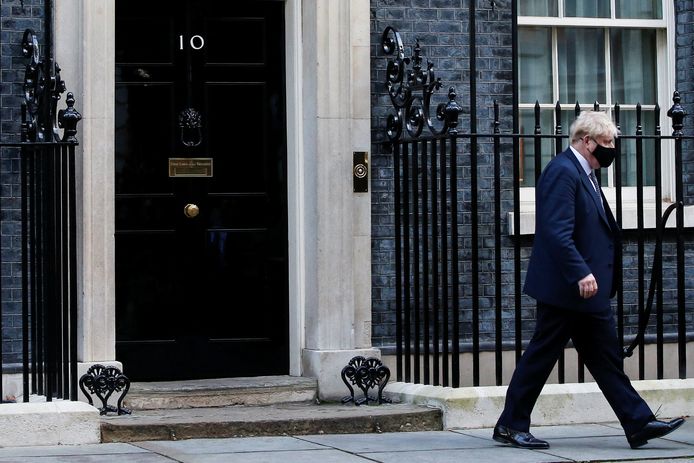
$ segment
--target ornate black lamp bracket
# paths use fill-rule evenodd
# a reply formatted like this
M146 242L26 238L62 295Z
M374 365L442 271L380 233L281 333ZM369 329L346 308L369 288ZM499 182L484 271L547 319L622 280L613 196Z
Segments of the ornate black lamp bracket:
M74 107L75 100L73 95L69 92L67 102L68 108L57 112L57 105L62 93L66 91L66 86L60 75L60 68L53 58L49 57L41 60L37 36L33 30L27 29L24 33L22 43L23 57L30 59L25 69L24 92L24 102L22 106L22 140L36 142L66 141L76 143L76 126L82 117ZM59 129L64 129L64 134L61 138Z
M79 385L81 390L87 398L90 405L94 405L91 396L94 395L101 401L102 405L99 409L101 415L105 415L109 412L114 412L120 415L127 414L131 414L131 411L122 407L122 403L130 387L130 381L118 368L111 366L106 366L99 364L95 364L89 368L85 374L79 379ZM115 393L119 393L117 404L117 408L107 403L109 399Z
M390 371L388 367L384 366L380 360L376 358L366 358L362 356L355 356L349 361L348 365L343 368L341 374L342 379L350 392L350 395L343 398L342 403L352 402L358 405L371 402L384 403L391 403L390 399L384 398L382 393L390 377ZM356 385L363 393L364 397L356 400L353 385ZM377 389L378 392L377 397L369 396L369 390Z
M422 66L425 60L419 41L417 40L411 57L405 57L404 47L400 34L395 28L388 26L382 34L382 48L385 54L395 56L388 60L385 85L393 105L394 113L388 117L386 133L390 143L402 140L405 132L413 139L420 137L426 127L430 135L437 136L448 134L457 134L458 117L462 109L456 101L457 94L454 87L449 87L447 102L440 103L432 109L432 97L443 85L441 79L435 77L433 63L426 59L426 66Z

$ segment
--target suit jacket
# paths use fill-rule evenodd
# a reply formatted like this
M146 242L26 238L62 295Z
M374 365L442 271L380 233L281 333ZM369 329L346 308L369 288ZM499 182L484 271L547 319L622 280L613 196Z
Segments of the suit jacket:
M621 251L620 232L609 206L603 196L604 211L587 175L571 150L567 149L552 160L543 171L536 187L536 223L534 243L524 286L525 293L543 303L562 308L592 312L602 311L610 307L610 298L616 294L617 282L622 270L617 268L617 253ZM580 298L578 281L591 273L596 277L599 293L587 299Z

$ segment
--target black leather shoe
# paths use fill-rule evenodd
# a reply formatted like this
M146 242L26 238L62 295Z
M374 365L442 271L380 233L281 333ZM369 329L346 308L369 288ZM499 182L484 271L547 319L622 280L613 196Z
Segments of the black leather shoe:
M648 423L639 431L627 437L627 439L632 449L638 448L646 444L651 439L662 437L670 433L680 427L685 421L683 418L677 418L667 422L665 422L654 419Z
M522 432L514 430L502 425L498 425L494 428L493 439L498 442L511 445L515 447L529 449L547 449L550 447L548 442L535 438L530 432Z

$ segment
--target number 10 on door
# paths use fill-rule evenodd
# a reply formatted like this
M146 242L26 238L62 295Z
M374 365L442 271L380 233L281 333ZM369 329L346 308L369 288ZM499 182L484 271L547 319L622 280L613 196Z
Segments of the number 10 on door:
M190 47L195 50L199 50L203 48L205 44L205 41L203 37L199 35L195 35L190 38L189 43ZM183 50L185 45L184 40L184 36L179 34L179 50Z

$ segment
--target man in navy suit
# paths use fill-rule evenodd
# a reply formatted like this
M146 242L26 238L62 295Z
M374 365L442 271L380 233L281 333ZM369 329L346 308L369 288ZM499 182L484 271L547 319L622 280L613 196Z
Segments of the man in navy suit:
M621 246L619 229L592 170L610 166L616 154L613 141L619 134L617 128L604 112L582 112L570 128L570 147L551 161L542 172L536 187L536 226L534 244L526 276L524 292L538 301L535 332L513 375L507 391L505 407L494 429L493 437L496 441L522 448L544 449L550 447L547 442L536 438L529 432L531 412L544 385L561 353L570 339L620 421L631 448L643 446L652 438L661 437L677 429L684 421L681 417L668 422L657 420L649 407L633 388L623 369L623 357L619 346L610 300L615 294L621 274L615 259L617 249Z

